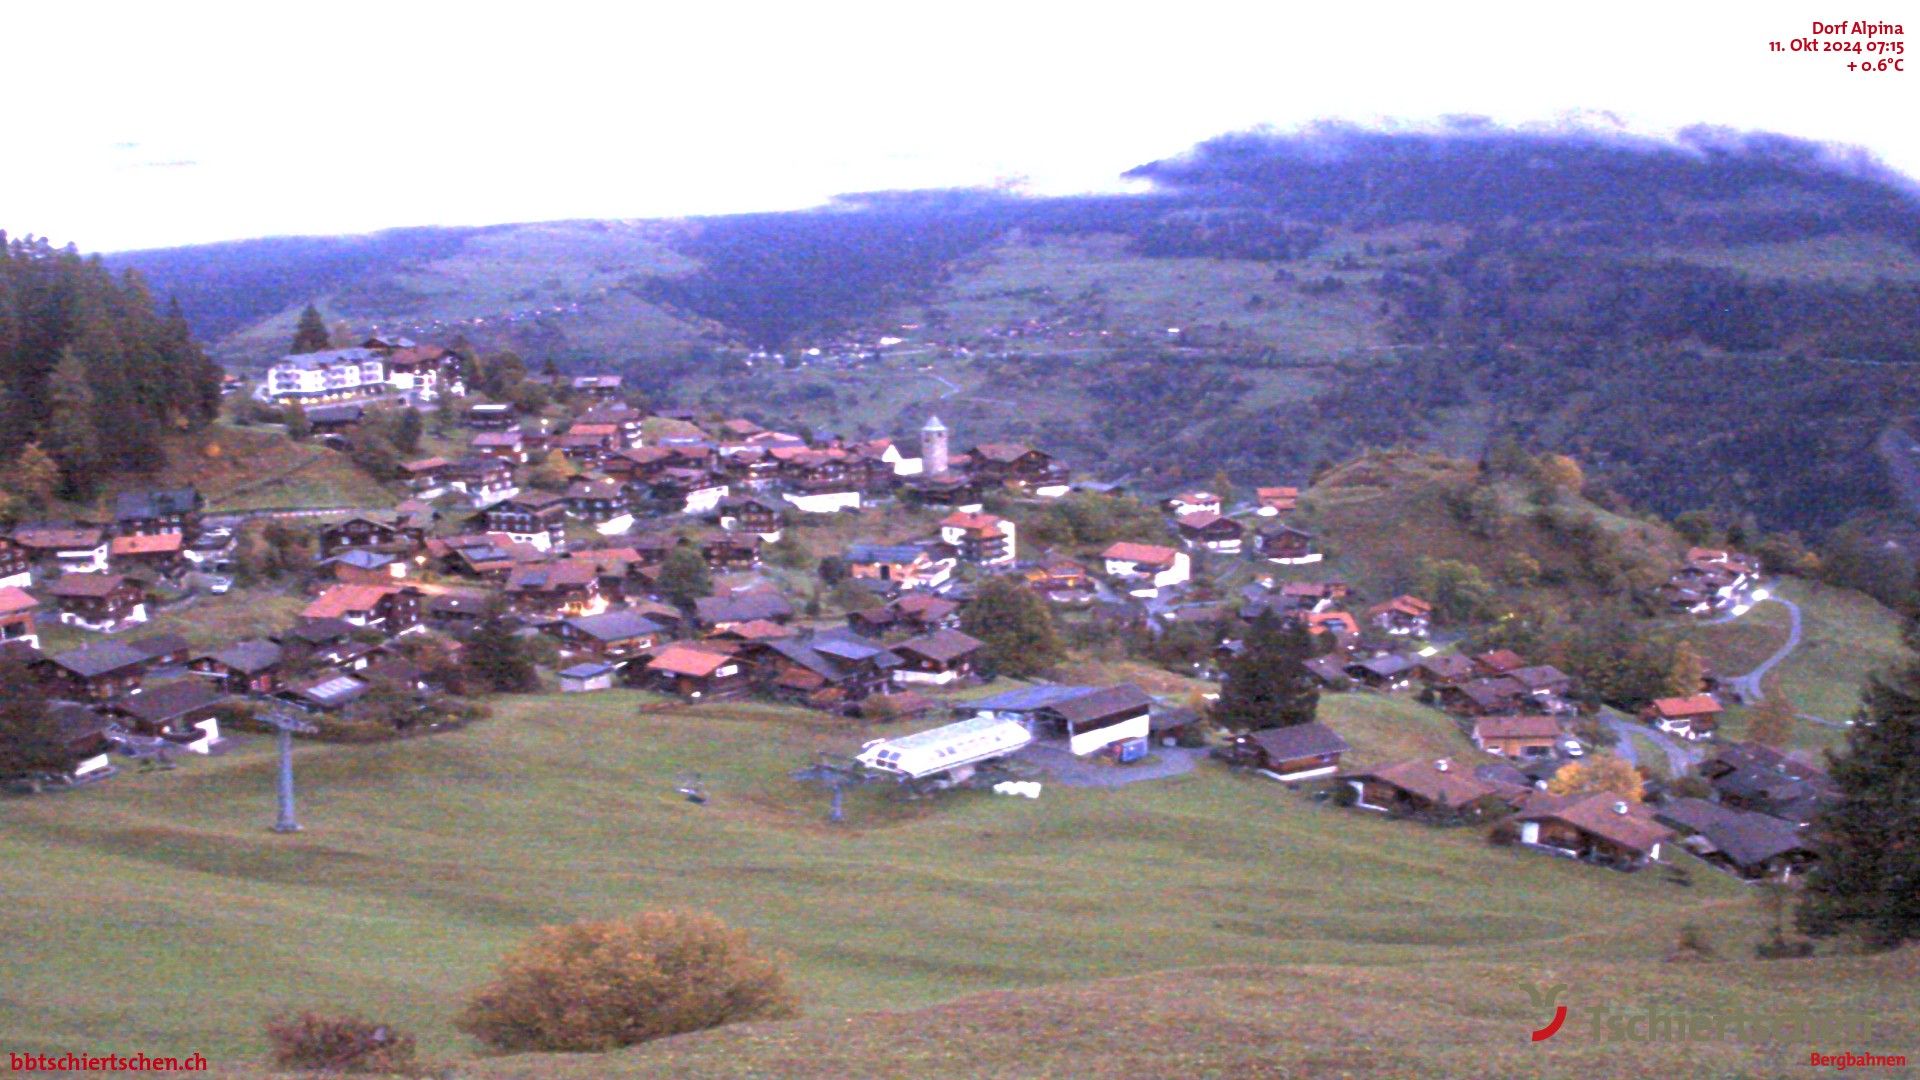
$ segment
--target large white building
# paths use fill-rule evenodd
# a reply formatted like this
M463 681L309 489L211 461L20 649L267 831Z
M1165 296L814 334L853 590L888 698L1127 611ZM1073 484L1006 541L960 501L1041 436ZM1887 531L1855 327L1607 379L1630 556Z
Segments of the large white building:
M267 396L275 400L305 402L334 400L362 396L383 391L386 381L386 362L384 354L372 349L356 347L284 356L270 367L267 376Z

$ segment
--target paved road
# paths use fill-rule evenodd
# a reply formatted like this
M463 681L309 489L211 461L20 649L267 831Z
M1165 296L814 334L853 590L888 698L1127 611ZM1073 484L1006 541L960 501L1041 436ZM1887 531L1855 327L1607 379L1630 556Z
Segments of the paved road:
M1614 748L1615 754L1631 764L1638 764L1638 748L1634 745L1632 734L1636 733L1646 737L1662 750L1666 757L1669 775L1675 777L1690 775L1696 763L1704 758L1704 750L1678 742L1665 733L1612 712L1606 712L1601 715L1618 740Z
M1021 760L1045 769L1053 781L1067 786L1112 788L1184 774L1192 771L1197 760L1206 754L1207 750L1156 746L1151 749L1151 760L1122 766L1095 764L1086 759L1076 757L1062 745L1041 744L1028 747L1021 755Z
M1788 609L1790 620L1788 639L1782 646L1748 673L1727 679L1727 684L1742 701L1756 703L1764 699L1763 680L1776 666L1787 659L1800 643L1802 634L1802 617L1798 604L1780 597L1770 596L1765 600L1758 603L1780 603Z

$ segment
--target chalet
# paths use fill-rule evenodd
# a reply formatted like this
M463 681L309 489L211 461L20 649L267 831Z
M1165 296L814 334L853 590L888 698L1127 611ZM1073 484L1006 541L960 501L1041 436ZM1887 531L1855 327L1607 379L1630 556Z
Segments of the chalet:
M319 678L291 686L274 695L278 699L308 712L323 713L338 712L364 697L371 689L371 684L355 676L333 671Z
M558 672L561 693L594 692L613 688L616 669L613 665L602 662L586 662L568 667Z
M636 485L650 485L661 477L667 469L674 466L675 456L672 450L658 446L646 446L622 450L608 456L599 466L601 472L611 477Z
M1369 624L1388 634L1424 637L1430 632L1432 605L1417 597L1403 594L1366 610Z
M706 469L676 466L663 469L652 483L650 491L653 498L684 514L703 515L711 513L728 494L730 489L723 478Z
M406 527L361 516L354 516L340 522L322 527L318 532L318 557L323 560L347 551L373 550L402 555L412 554L424 545L424 532L416 527Z
M1457 714L1473 717L1489 716L1523 711L1525 705L1532 700L1526 688L1514 679L1504 678L1478 678L1456 686L1440 687L1439 700L1442 707Z
M579 561L518 564L510 571L505 584L505 593L515 612L529 616L581 616L598 614L607 610L608 601L601 593L597 569L593 564Z
M233 643L213 652L193 659L189 666L193 672L207 677L229 692L244 694L270 694L279 689L286 659L285 651L279 643L263 639L251 639Z
M1351 592L1349 587L1344 581L1335 580L1323 582L1296 581L1283 583L1278 591L1282 599L1316 612L1324 610L1333 603L1347 598Z
M1511 649L1497 649L1477 655L1472 658L1476 671L1482 676L1490 678L1506 675L1527 665L1525 660Z
M1177 528L1182 543L1191 549L1200 549L1222 554L1240 554L1246 528L1236 521L1208 511L1196 511L1180 515L1176 520Z
M985 484L1003 484L1031 489L1036 494L1047 494L1055 488L1064 495L1067 483L1066 472L1045 453L1019 444L996 444L977 445L964 456L965 470L969 475Z
M0 645L18 643L36 651L41 647L35 619L35 611L39 605L39 600L22 589L12 586L0 586Z
M529 461L529 453L525 446L523 433L517 428L498 431L486 431L475 436L468 447L473 455L486 457L512 465L523 465Z
M1801 826L1809 825L1838 794L1830 776L1813 766L1760 745L1734 745L1702 765L1700 770L1724 806L1767 814Z
M1063 739L1072 753L1083 757L1120 742L1149 737L1151 701L1142 689L1129 683L1110 687L1039 685L967 703L977 717L1018 720L1036 737Z
M220 740L218 713L229 698L220 687L206 680L184 679L145 687L141 693L110 702L104 708L108 714L124 719L134 732L151 737L189 736L184 745L200 753L208 753L211 744Z
M341 584L360 585L380 585L403 579L407 576L408 561L390 552L362 549L344 551L337 555L321 560L317 565Z
M1472 732L1472 740L1481 750L1513 758L1536 758L1552 756L1562 735L1558 721L1549 716L1534 714L1485 715L1476 720Z
M556 540L564 539L565 501L562 496L549 492L534 491L519 494L503 500L486 509L482 515L487 531L503 533L513 540L544 550L552 548Z
M343 403L306 408L306 417L313 435L324 437L329 436L339 437L356 428L364 422L366 415L366 407L357 403ZM344 444L335 441L336 446Z
M672 642L663 646L642 665L635 665L645 685L692 700L699 700L744 693L750 686L743 666L735 656L698 643Z
M1256 487L1256 514L1261 517L1273 517L1293 512L1298 508L1299 488L1290 486Z
M595 615L570 617L550 627L548 631L574 651L608 661L623 662L654 648L667 638L666 630L656 622L629 610L612 610Z
M1106 575L1134 584L1134 591L1151 595L1161 589L1184 583L1190 579L1190 563L1187 554L1172 548L1128 542L1117 542L1101 552Z
M1654 820L1683 834L1679 844L1702 858L1749 880L1764 879L1789 880L1819 859L1806 834L1795 824L1770 815L1741 811L1701 799L1670 798L1653 812Z
M985 647L982 642L957 630L945 629L912 638L892 647L903 663L893 673L893 680L900 683L921 683L945 685L972 677L980 651Z
M576 425L554 440L554 446L564 457L583 468L595 468L622 448L622 437L615 425Z
M898 598L881 607L847 614L849 627L860 634L882 636L893 632L926 633L944 629L958 629L960 605L955 601L925 594L910 594Z
M403 482L419 498L434 498L448 491L449 478L452 471L452 463L444 457L434 456L400 463L399 468Z
M714 642L730 642L742 645L754 644L793 637L799 632L792 627L767 620L750 620L745 622L731 624L728 628L710 633L706 640Z
M642 442L645 418L642 413L623 403L611 403L594 406L576 417L576 423L594 425L609 424L614 426L620 436L621 448L638 447Z
M773 503L753 495L730 495L720 501L717 507L719 523L723 529L754 535L767 542L775 542L780 538L784 522L784 512Z
M447 487L451 490L466 495L470 504L476 508L483 509L518 493L519 489L515 482L513 466L497 459L479 456L469 456L453 463L445 471Z
M1287 782L1295 782L1333 774L1338 769L1342 755L1352 749L1339 734L1319 722L1306 723L1266 729L1237 737L1234 743L1234 756L1275 779Z
M126 645L146 658L149 672L162 668L170 668L187 664L193 653L193 645L183 636L176 633L159 633L127 641Z
M138 582L119 574L89 573L67 573L46 589L59 608L59 622L93 631L111 633L148 620L146 591Z
M1548 796L1530 800L1527 809L1517 815L1520 842L1583 860L1631 870L1661 859L1662 845L1672 841L1675 835L1672 830L1655 822L1645 808L1605 792L1561 800Z
M1373 689L1388 691L1403 689L1410 685L1416 664L1410 657L1393 653L1387 653L1378 656L1349 662L1344 669L1351 678Z
M610 479L589 480L577 479L570 484L565 495L566 512L600 526L622 526L610 531L620 531L633 523L630 502L626 487L617 481Z
M33 584L30 559L27 551L8 536L0 535L0 588L11 587L26 588Z
M52 727L54 736L67 752L68 763L64 771L75 782L97 780L113 775L115 771L109 756L112 745L108 735L113 722L97 708L74 702L53 702L48 705L47 715Z
M366 396L383 391L386 380L384 355L379 351L355 347L285 355L268 368L265 385L267 396L277 402L307 404Z
M1168 512L1178 518L1193 514L1205 513L1218 516L1224 513L1224 505L1221 495L1202 490L1182 493L1169 498L1164 505Z
M711 631L726 629L735 624L761 620L784 624L791 622L794 616L794 608L784 596L772 591L754 591L722 596L711 596L697 599L694 603L696 623L704 629Z
M1337 654L1329 654L1308 659L1302 665L1315 680L1328 689L1339 691L1350 689L1354 684L1355 680L1347 671L1341 656Z
M608 400L619 397L624 383L624 376L609 374L591 374L567 377L562 388L574 394L593 399Z
M1470 658L1457 654L1448 654L1422 658L1417 665L1418 678L1428 687L1439 688L1462 686L1476 677L1478 671Z
M1516 681L1534 698L1549 702L1568 693L1572 687L1572 678L1551 665L1534 665L1513 669L1505 677Z
M516 542L503 533L490 533L431 539L427 543L426 554L430 561L447 573L486 580L503 581L514 567L523 564L543 561L548 558L548 553L530 544Z
M477 629L486 620L489 595L464 593L440 592L427 597L424 607L424 618L431 629L457 637L463 637Z
M327 589L300 613L301 620L339 620L352 626L377 629L391 637L410 632L421 625L420 604L422 591L410 586L376 585L337 585Z
M1097 588L1086 567L1074 560L1050 554L1028 569L1022 575L1027 585L1052 603L1061 604L1089 604L1097 593Z
M445 393L461 393L465 390L460 356L442 346L410 344L386 351L388 383L394 390L416 397L422 401L433 401Z
M1448 759L1410 760L1376 768L1340 774L1339 779L1354 793L1354 805L1360 808L1396 814L1478 815L1490 803L1501 798L1500 788L1474 776Z
M805 639L791 637L763 642L763 673L769 687L775 693L818 707L833 708L889 691L892 673L903 664L901 658L881 644L844 631L822 633Z
M1721 704L1710 694L1696 694L1688 696L1656 699L1641 711L1640 718L1663 731L1691 740L1711 738L1717 725L1717 719L1722 710Z
M1350 613L1343 611L1306 612L1303 620L1309 632L1314 635L1331 634L1341 648L1347 648L1356 642L1360 631L1358 622Z
M154 489L121 493L115 500L113 532L116 536L146 535L164 533L181 533L191 537L199 532L199 516L204 504L203 498L193 486L174 489Z
M109 544L105 530L90 526L68 526L35 525L16 528L11 539L32 560L53 562L65 573L104 573L109 567Z
M1014 522L991 514L956 511L939 522L941 542L954 550L960 560L977 566L992 566L1009 565L1015 560L1017 547L1017 527Z
M513 426L515 415L514 405L505 403L482 403L469 406L466 415L467 425L471 428L483 431L503 431Z
M868 579L893 583L903 590L936 588L950 579L956 564L953 558L946 557L936 558L924 548L916 545L891 545L857 544L849 548L844 556L849 575L856 579Z
M1263 529L1256 536L1255 547L1261 557L1276 564L1285 565L1302 565L1320 562L1323 554L1312 551L1312 535L1306 531L1286 525L1281 525Z
M978 479L962 473L946 472L945 473L912 475L905 480L905 498L913 504L927 507L978 508L983 496L983 485Z
M108 641L51 655L36 662L36 669L58 688L60 696L91 700L105 700L138 692L148 669L147 656L123 643Z

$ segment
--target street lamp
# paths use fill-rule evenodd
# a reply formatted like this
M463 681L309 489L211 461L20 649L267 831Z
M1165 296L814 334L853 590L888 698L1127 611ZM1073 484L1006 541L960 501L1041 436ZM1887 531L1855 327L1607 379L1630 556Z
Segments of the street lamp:
M291 713L280 710L271 710L261 716L262 720L276 729L279 754L278 783L278 817L271 830L280 833L299 832L301 828L295 817L293 776L292 769L292 737L294 733L309 734L319 731L316 725Z

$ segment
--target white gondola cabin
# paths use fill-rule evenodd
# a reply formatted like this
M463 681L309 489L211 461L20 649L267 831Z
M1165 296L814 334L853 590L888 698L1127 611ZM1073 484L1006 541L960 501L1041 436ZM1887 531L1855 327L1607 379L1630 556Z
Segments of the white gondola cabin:
M1027 728L1016 720L982 716L897 738L877 740L864 746L857 759L867 767L915 780L955 771L958 779L970 774L972 766L1013 753L1031 742L1032 737Z

